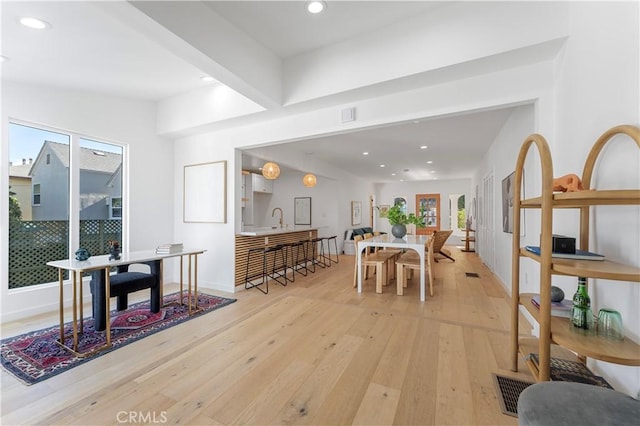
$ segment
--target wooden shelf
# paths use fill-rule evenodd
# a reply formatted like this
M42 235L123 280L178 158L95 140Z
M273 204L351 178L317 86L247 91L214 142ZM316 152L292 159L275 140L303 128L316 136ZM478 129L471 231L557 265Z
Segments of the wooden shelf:
M567 318L551 316L551 341L556 344L587 357L623 365L636 366L640 366L640 346L627 338L623 340L613 340L592 334L585 334L573 327ZM530 301L535 294L528 294L524 293L520 295L520 304L539 322L541 321L539 309ZM535 351L528 350L530 352L537 352L537 346Z
M574 208L599 205L640 205L640 190L587 190L576 192L554 193L552 203L554 208ZM542 197L521 200L521 208L541 208L542 204Z
M640 345L627 338L623 340L611 340L599 335L574 328L569 319L550 315L550 308L543 316L538 308L531 303L532 294L520 294L520 264L523 257L530 258L540 264L540 282L539 287L541 303L550 304L551 276L555 274L617 281L640 282L640 268L608 260L595 261L554 258L550 256L552 248L551 237L553 230L553 210L557 208L579 208L581 250L588 250L591 206L607 205L611 206L640 205L640 189L595 190L590 188L596 162L605 145L617 135L627 135L640 149L640 128L628 124L610 128L597 139L587 156L581 179L584 190L573 192L554 192L553 166L549 146L544 137L535 133L526 138L522 145L516 164L515 181L513 187L513 231L511 339L511 353L512 371L518 371L517 353L539 353L541 365L527 364L538 381L550 380L550 352L558 344L576 353L580 359L590 358L630 366L640 366ZM543 256L538 256L521 247L520 234L520 219L521 209L540 209L541 231L540 245ZM537 149L541 166L542 192L540 197L525 199L520 198L525 161L529 150L533 145ZM520 304L539 322L540 338L534 342L523 342L518 335Z
M518 347L520 355L524 358L526 364L534 377L539 377L539 372L538 365L530 359L529 355L533 353L538 353L539 349L539 340L534 337L519 338L519 347ZM558 345L552 344L550 348L550 353L551 357L576 362L582 362L574 353Z
M461 239L465 244L464 248L460 251L467 252L475 252L475 248L470 246L470 243L474 243L474 247L475 245L475 236L474 236L476 231L474 229L466 228L465 231L465 237ZM471 233L475 233L472 236Z
M557 275L583 276L589 278L597 278L622 281L640 282L640 268L635 267L628 265L611 261L606 259L602 261L579 260L552 258L551 273ZM527 250L523 246L520 250L520 256L530 258L539 263L541 257Z

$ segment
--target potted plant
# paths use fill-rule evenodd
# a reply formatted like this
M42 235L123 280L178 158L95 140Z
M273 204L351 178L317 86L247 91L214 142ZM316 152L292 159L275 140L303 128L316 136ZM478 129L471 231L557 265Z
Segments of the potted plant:
M401 238L405 236L407 231L405 226L408 224L413 224L422 229L425 226L421 217L419 217L412 213L408 215L404 214L401 203L397 203L387 211L387 217L392 226L391 233L397 238Z

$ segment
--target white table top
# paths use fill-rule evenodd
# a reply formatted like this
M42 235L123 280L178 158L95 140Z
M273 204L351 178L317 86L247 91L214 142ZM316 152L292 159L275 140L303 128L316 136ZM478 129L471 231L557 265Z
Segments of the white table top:
M109 260L109 255L104 255L92 256L88 259L84 261L79 261L75 259L67 259L47 262L47 265L61 269L72 271L83 271L101 269L108 267L157 260L174 257L196 254L202 254L207 250L201 249L185 249L179 252L164 254L159 254L154 250L148 250L128 252L121 252L119 260Z
M369 246L392 247L402 248L403 247L408 247L419 245L425 245L431 236L425 235L406 235L402 238L397 238L390 234L384 234L360 241L359 245Z

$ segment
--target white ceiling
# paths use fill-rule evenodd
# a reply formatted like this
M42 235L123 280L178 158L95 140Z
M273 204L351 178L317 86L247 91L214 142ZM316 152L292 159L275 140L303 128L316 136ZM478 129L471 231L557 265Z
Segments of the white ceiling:
M2 79L112 95L148 101L156 101L202 87L201 77L206 73L160 39L149 35L169 33L167 29L125 2L56 2L15 2L1 1L2 41L0 54L8 58L2 64ZM271 147L274 156L279 149L299 150L374 182L386 182L398 180L449 179L470 177L479 158L483 155L499 131L511 109L503 109L413 122ZM277 56L283 59L377 31L418 14L431 12L444 2L412 1L329 1L326 13L316 16L308 15L304 9L305 1L206 1L208 8ZM18 19L23 16L34 16L46 20L53 27L42 31L28 29L19 24ZM419 150L420 145L428 145L426 150ZM363 151L371 152L369 156L362 156Z
M420 1L329 1L324 13L311 16L306 10L306 1L212 1L206 4L216 12L283 59L343 41L387 26L425 12L438 6L440 2Z
M104 11L108 4L97 6L93 3L78 1L65 2L51 1L44 2L2 1L1 6L2 20L1 55L10 58L2 63L2 79L79 90L83 90L142 100L158 100L200 87L203 72L176 56L154 41L150 40ZM19 18L32 15L51 23L51 28L44 30L33 30L20 25Z

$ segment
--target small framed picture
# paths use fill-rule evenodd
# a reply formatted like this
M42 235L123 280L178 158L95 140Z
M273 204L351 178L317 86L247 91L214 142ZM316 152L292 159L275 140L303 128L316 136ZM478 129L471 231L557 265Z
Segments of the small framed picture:
M351 205L352 225L359 225L361 222L362 212L361 201L353 201L352 200Z
M388 205L380 205L379 208L379 216L382 218L387 218L389 209L391 207Z
M513 172L502 180L502 198L503 228L503 232L508 233L513 233L513 190L515 178L515 172Z
M294 225L311 225L311 197L294 197Z

